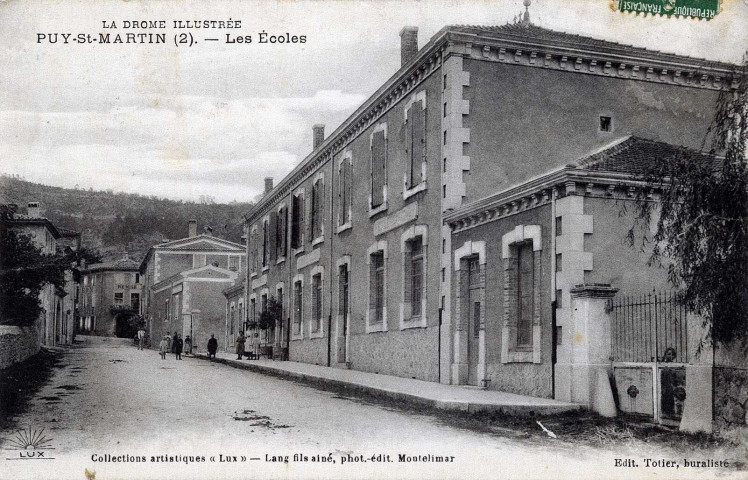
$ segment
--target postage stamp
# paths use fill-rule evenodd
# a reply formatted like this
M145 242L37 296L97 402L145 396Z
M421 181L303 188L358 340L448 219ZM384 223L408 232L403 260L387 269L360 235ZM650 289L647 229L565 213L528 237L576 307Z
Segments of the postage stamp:
M614 0L614 9L623 12L628 12L668 16L686 17L710 20L720 12L720 0Z

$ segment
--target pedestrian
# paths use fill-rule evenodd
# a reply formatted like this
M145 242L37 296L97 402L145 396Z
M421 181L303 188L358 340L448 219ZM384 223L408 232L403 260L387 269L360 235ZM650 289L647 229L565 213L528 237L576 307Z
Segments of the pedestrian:
M168 335L164 336L159 344L159 352L161 356L162 360L164 360L169 347L169 339Z
M143 350L145 341L145 331L143 327L140 327L137 333L138 343L138 348L139 350Z
M211 334L211 338L209 340L207 345L208 355L209 359L215 359L218 345L218 343L213 334Z
M187 355L191 354L192 346L192 341L190 335L185 336L184 345L184 351L185 355Z
M171 336L167 333L165 336L165 337L167 341L167 346L166 353L168 353L172 351L172 340Z
M176 340L174 341L175 345L175 359L178 360L182 360L181 353L182 355L183 347L183 341L181 337L181 335L178 335Z
M176 345L178 337L178 335L176 331L175 331L172 339L171 350L172 353L176 353Z
M254 358L256 359L260 359L261 346L260 337L258 332L254 332L253 336L252 341L254 352Z
M243 333L240 333L238 338L236 340L236 348L237 358L238 360L242 360L242 358L245 352L245 341L246 339Z

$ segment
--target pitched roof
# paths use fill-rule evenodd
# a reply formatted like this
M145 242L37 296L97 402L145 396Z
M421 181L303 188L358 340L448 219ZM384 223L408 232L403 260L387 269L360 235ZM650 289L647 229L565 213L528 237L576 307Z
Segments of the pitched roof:
M714 158L704 153L688 148L650 139L634 136L627 136L597 151L584 156L575 162L574 166L588 171L611 172L629 174L640 174L645 173L652 162L685 154L697 159L709 162L715 162Z
M10 223L18 225L44 225L51 232L53 236L57 239L61 236L59 231L49 219L45 217L34 217L24 214L15 213Z
M506 40L516 40L523 44L535 42L546 45L577 50L587 49L596 53L602 53L641 57L653 60L676 62L683 62L716 68L729 68L733 66L727 63L674 54L601 39L548 29L532 24L527 25L521 24L510 23L498 26L462 25L454 25L447 27L451 31L489 36L493 36Z
M128 259L121 259L113 261L97 263L89 265L84 271L86 272L107 270L120 271L138 271L139 267L139 263L131 259L127 258Z
M244 251L245 246L223 239L204 234L193 237L189 237L177 240L167 242L156 245L151 248L166 249L191 250L213 250L217 251L234 250L239 250Z

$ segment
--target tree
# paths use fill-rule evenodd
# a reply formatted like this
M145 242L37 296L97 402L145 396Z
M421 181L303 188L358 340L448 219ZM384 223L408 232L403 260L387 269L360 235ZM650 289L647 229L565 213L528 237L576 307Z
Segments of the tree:
M15 209L7 205L0 205L0 324L26 326L32 325L39 316L42 309L39 296L44 286L48 284L54 285L60 295L64 295L64 270L61 266L60 258L49 254L43 254L40 248L36 247L30 238L11 229Z
M652 248L650 263L663 264L662 260L667 259L668 278L680 291L680 301L691 310L702 314L709 339L716 343L728 344L736 341L748 352L748 161L746 157L746 142L748 135L748 56L742 68L734 73L735 80L719 93L715 116L703 140L702 151L709 145L708 154L684 148L670 158L658 158L647 167L639 178L647 187L639 189L635 197L635 221L628 234L629 241L633 246L636 229L647 232L651 223L656 221L656 230L651 238L644 233L641 247L649 243ZM656 203L647 198L655 191L659 197Z

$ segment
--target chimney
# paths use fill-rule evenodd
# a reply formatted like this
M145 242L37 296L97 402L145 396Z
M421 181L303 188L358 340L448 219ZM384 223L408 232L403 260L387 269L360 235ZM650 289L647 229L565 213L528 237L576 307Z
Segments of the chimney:
M127 261L129 258L129 254L126 250L124 253L123 251L123 256L122 260Z
M418 27L412 26L406 26L401 29L399 34L401 38L401 66L403 66L415 57L418 51L418 42L417 38L418 32Z
M315 150L323 143L324 139L324 131L325 125L321 124L316 124L312 126L313 130L313 150Z
M265 195L269 193L273 188L273 178L271 177L265 177L264 180L264 193Z
M41 211L39 202L29 202L27 206L27 215L30 217L35 218L39 218L41 215Z
M191 239L191 237L195 237L197 234L197 221L193 219L194 220L189 220L188 225L188 235Z

